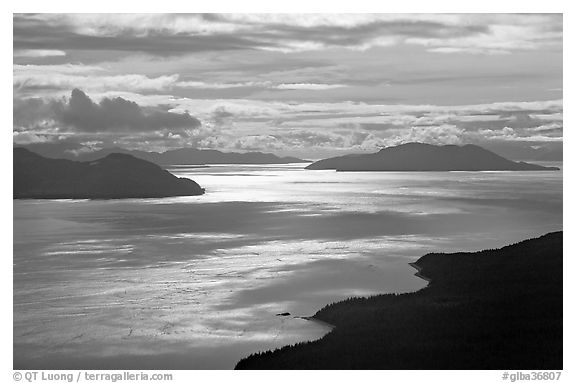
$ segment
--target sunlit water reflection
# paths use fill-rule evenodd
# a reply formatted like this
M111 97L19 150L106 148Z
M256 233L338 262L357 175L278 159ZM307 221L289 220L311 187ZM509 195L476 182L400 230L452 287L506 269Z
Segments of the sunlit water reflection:
M14 201L14 368L231 368L243 356L256 351L321 337L328 328L296 317L310 315L327 303L354 295L409 291L423 287L425 282L415 277L407 263L430 251L472 250L500 246L562 228L562 172L440 172L418 173L339 173L332 171L305 171L300 164L255 166L223 165L204 168L174 167L169 170L181 177L190 177L208 190L204 196L141 200L81 201ZM276 316L289 311L292 316Z

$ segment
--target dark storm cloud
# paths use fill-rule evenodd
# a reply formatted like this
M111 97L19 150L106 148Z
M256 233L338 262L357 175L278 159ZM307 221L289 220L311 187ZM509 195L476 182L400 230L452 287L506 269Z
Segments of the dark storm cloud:
M120 97L103 99L98 103L94 103L82 90L74 89L71 94L69 100L47 101L40 99L14 100L14 129L22 131L42 125L46 121L52 121L54 126L79 132L131 131L136 132L154 131L163 129L179 131L198 128L201 124L199 120L187 113L182 114L164 111L157 108L142 108L136 103Z
M75 127L78 131L85 131L130 130L141 131L156 130L164 128L196 128L201 125L200 121L187 113L181 114L159 111L146 112L136 103L119 97L102 99L99 104L95 103L81 90L74 89L67 104L60 103L54 104L55 114L58 120L67 125Z

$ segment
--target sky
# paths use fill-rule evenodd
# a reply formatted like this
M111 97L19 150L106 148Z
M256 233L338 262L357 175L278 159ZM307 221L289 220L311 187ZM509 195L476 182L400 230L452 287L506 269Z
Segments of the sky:
M376 152L379 148L409 142L423 142L435 144L478 144L510 158L529 158L534 150L560 150L563 136L562 67L563 19L557 14L288 14L14 14L13 22L13 144L76 155L106 147L159 151L187 147L241 152L258 151L315 159L349 153Z

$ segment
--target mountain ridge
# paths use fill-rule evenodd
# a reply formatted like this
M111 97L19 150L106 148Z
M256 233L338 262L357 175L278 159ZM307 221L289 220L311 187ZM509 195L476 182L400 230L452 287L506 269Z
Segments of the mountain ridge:
M269 153L258 152L260 151L243 153L237 152L224 152L213 149L181 148L169 150L162 152L149 152L141 150L131 150L118 147L106 148L91 152L82 153L77 156L63 152L49 152L33 146L18 146L48 158L60 158L78 161L90 161L98 159L112 153L122 153L129 154L135 157L161 165L199 165L222 164L270 164L305 163L312 161L303 160L295 157L282 157Z

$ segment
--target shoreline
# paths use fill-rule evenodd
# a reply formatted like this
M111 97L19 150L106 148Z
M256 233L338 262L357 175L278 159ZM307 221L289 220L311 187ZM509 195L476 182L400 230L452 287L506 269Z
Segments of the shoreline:
M320 340L329 334L335 329L336 329L336 325L322 320L315 317L317 314L325 308L331 305L340 303L350 299L354 299L356 297L350 297L341 301L333 302L326 305L319 309L314 315L306 317L300 316L293 317L296 319L301 319L319 324L328 328L330 330L320 338L312 341ZM408 265L416 269L418 271L413 275L429 283L425 286L419 289L408 293L414 293L429 287L431 283L431 279L421 274L422 268L414 262L409 262ZM374 296L393 294L398 294L396 293L381 293ZM363 298L362 296L358 298ZM263 351L268 351L267 349Z
M330 323L321 320L314 317L315 316L306 317L298 316L293 318L297 319L301 319L318 324L328 328L329 330L323 337L330 333L334 328L335 330L336 326Z
M313 315L313 319L329 325L333 328L320 339L253 354L239 361L235 369L395 369L562 369L562 232L555 232L500 248L466 253L427 253L411 264L417 271L416 276L429 282L427 286L413 292L352 298L326 305ZM529 334L538 334L537 340Z
M429 283L429 284L421 289L431 286L430 285L432 281L431 279L421 274L423 268L417 265L416 262L411 262L407 264L409 265L417 270L417 271L414 275L417 277L422 279Z

